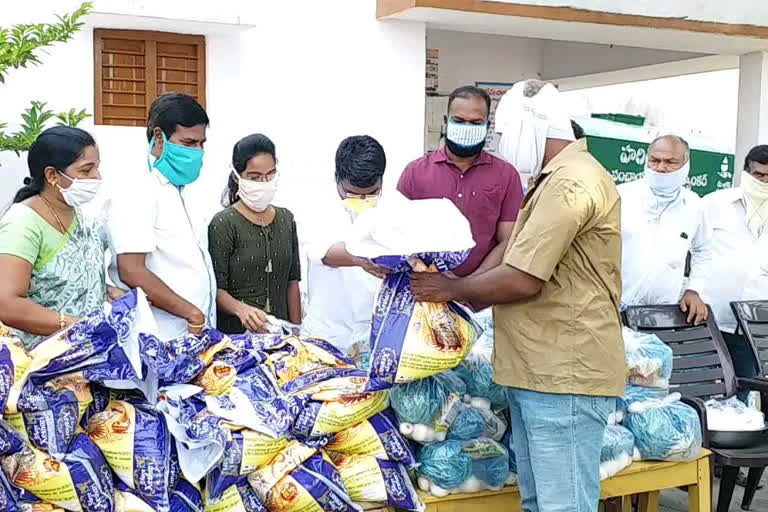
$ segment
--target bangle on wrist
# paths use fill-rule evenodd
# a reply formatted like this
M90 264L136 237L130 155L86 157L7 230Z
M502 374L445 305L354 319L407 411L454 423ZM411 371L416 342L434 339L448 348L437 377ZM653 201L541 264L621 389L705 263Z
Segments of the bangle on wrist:
M201 324L193 324L190 322L188 322L188 327L194 329L202 329L206 326L206 322L204 322Z
M65 316L63 313L59 313L59 316L58 321L60 329L61 329L65 328L67 324Z

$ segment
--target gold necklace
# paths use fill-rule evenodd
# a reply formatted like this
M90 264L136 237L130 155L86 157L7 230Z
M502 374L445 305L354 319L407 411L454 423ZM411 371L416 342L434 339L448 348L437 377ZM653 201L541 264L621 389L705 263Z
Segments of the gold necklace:
M60 230L62 234L66 234L68 230L65 227L63 223L51 204L42 194L38 194L48 208L51 213L54 217L58 224Z

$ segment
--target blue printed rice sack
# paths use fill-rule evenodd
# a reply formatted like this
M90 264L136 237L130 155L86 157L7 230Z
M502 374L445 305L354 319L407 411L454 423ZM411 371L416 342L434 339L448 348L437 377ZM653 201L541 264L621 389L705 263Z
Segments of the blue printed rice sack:
M152 407L148 405L135 405L122 401L111 401L104 412L98 413L89 419L87 431L88 436L101 451L112 469L121 481L134 491L138 497L157 510L167 511L169 507L169 491L171 487L171 457L172 453L171 438L164 417Z
M208 329L199 334L188 334L169 341L162 341L153 334L144 334L140 336L142 359L152 371L159 381L159 386L168 386L181 383L188 383L203 371L217 353L233 347L231 340L221 332L212 329Z
M365 455L339 455L333 459L350 497L354 502L396 507L399 510L423 511L422 505L405 467L401 464Z
M339 473L331 461L321 454L317 453L307 459L295 469L281 479L271 488L265 492L257 488L257 493L268 510L279 510L283 512L322 512L329 510L344 512L357 512L360 508L350 498Z
M449 272L465 261L474 242L468 221L449 200L441 199L410 201L396 193L390 198L380 201L377 207L363 213L355 220L351 234L346 243L347 250L353 255L364 258L391 272L383 281L374 305L370 343L369 391L388 389L394 385L415 381L455 367L462 361L481 330L464 309L453 303L416 303L413 297L410 285L412 272Z
M330 453L349 456L354 455L361 455L372 456L378 459L401 463L409 469L415 468L416 460L408 442L399 433L397 421L391 409L387 409L348 429L339 432L324 448Z
M114 508L114 486L110 469L100 451L85 434L78 434L69 446L70 450L61 461L57 461L46 454L21 440L7 423L0 422L0 466L8 479L8 483L26 491L42 501L58 506L66 510L78 512L82 510L97 512L112 512Z

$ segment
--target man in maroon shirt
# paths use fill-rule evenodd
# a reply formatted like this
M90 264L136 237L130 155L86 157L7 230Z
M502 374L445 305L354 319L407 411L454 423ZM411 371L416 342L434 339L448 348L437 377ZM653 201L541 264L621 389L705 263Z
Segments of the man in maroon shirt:
M500 264L523 198L520 176L512 166L503 160L483 151L488 130L488 118L491 100L486 91L473 86L464 86L453 91L449 98L445 146L409 164L400 178L398 189L402 194L411 199L449 198L469 221L476 245L465 262L453 271L457 276L462 277L492 269Z

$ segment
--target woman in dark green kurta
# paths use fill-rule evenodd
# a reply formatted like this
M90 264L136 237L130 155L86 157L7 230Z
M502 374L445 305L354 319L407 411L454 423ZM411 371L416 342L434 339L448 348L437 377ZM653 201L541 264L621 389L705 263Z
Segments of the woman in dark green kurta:
M299 283L301 274L296 226L292 213L288 210L270 205L275 191L277 173L274 144L264 135L254 134L243 139L234 146L232 164L233 170L229 178L227 197L229 206L214 217L209 227L209 247L217 280L218 329L225 333L265 332L268 315L297 324L301 323L301 306Z

